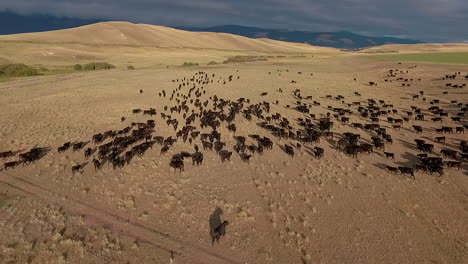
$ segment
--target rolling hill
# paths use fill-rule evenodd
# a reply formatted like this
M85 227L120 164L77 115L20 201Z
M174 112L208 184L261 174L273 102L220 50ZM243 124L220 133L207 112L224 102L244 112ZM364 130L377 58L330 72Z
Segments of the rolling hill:
M162 47L205 49L232 50L262 52L303 52L326 51L332 52L337 50L330 48L314 47L308 44L292 43L266 39L253 39L226 33L196 32L191 32L162 26L158 26L143 24L135 24L127 22L101 22L95 24L69 29L45 32L10 35L0 36L0 41L22 41L44 43L69 43L117 45L130 45Z

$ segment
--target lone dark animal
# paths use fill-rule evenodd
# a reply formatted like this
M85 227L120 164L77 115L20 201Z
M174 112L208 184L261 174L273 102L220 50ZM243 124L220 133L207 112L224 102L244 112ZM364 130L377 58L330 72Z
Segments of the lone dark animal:
M286 144L284 145L285 149L285 152L289 155L293 157L294 155L294 151L293 147Z
M324 149L319 147L314 147L314 151L315 157L319 159L323 157L324 153Z
M93 151L91 148L87 148L84 153L84 155L86 159L89 158L89 155L90 157Z
M102 165L100 161L93 158L93 161L92 161L94 165L96 171L100 169Z
M72 169L72 173L75 173L80 171L82 167L82 165L75 165L77 166L73 166Z
M201 165L203 161L203 154L200 152L196 152L191 155L192 159L192 165Z
M219 152L220 158L221 156L221 160L224 164L225 161L230 161L230 158L232 154L232 152L226 150L222 150Z
M241 152L240 157L243 162L248 162L252 156L253 155L250 155L245 153L242 153Z
M226 231L226 226L229 225L229 222L225 220L217 227L212 231L211 235L212 241L212 245L213 245L215 241L219 243L219 239L220 239L222 235L224 238Z
M170 146L166 145L162 147L160 151L160 154L165 154L169 149L169 147Z

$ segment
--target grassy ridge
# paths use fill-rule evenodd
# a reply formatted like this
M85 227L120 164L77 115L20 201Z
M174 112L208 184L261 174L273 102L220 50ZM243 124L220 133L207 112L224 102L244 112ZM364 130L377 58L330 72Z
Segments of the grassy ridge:
M223 62L224 64L229 63L241 63L248 62L263 61L267 61L267 58L264 56L231 56L233 57L229 57Z
M5 77L18 77L31 76L40 75L39 71L35 68L24 64L18 63L20 64L6 64L0 65L0 76Z
M399 61L422 62L431 63L454 64L468 64L468 52L452 52L448 53L419 53L409 54L387 55L373 55L372 57L377 59L393 61Z
M48 75L67 74L76 72L81 71L85 71L106 70L115 68L115 66L106 62L94 62L83 65L77 64L72 66L66 67L47 68L40 66L32 66L21 63L11 64L0 64L0 82L5 82L10 80L16 77L22 77L44 75Z

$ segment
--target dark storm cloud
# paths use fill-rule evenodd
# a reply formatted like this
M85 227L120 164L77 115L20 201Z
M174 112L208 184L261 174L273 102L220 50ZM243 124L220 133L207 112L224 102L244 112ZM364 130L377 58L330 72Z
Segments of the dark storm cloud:
M404 36L428 41L447 42L460 42L468 40L468 0L323 0L165 0L14 0L0 2L0 9L7 8L23 14L38 13L85 18L100 18L172 26L185 26L198 27L228 24L248 25L272 28L279 28L315 31L324 31L347 30L363 34L376 35Z

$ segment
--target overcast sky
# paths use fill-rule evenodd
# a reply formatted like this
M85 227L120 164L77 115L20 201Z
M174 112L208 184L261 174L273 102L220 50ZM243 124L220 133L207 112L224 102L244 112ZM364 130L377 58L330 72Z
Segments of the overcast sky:
M8 9L23 14L38 13L81 18L94 18L116 20L124 20L134 22L170 26L182 26L199 27L230 24L276 28L315 31L326 31L347 30L368 35L408 37L431 42L468 42L468 0L0 0L0 9Z

